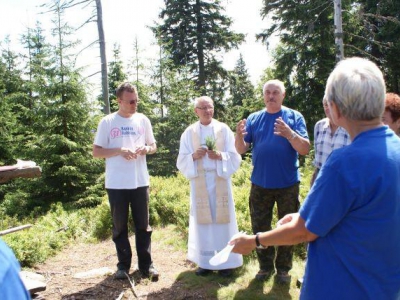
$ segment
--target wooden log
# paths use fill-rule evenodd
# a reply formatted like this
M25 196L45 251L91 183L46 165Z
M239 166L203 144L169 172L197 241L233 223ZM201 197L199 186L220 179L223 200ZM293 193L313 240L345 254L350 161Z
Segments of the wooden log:
M41 175L41 168L37 166L33 167L17 169L16 169L0 171L0 183L4 183L9 181L15 178L31 178L40 177Z
M32 225L30 224L25 224L27 225L23 225L16 227L11 228L6 230L0 231L0 236L1 236L11 233L25 229L32 227Z

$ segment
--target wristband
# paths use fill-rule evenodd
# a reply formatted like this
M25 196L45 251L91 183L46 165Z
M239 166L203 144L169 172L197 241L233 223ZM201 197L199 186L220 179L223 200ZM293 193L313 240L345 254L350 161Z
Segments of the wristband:
M260 232L256 233L255 242L256 240L256 248L259 249L264 249L268 248L264 246L260 243L259 238Z

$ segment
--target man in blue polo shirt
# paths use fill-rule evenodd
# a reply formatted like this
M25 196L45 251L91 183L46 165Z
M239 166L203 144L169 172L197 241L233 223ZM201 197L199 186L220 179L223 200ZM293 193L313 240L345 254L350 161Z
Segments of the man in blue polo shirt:
M237 124L235 142L235 146L238 153L243 154L252 146L252 157L253 169L251 177L252 184L249 198L252 227L253 233L270 230L274 206L277 202L278 212L278 217L281 218L289 213L297 212L299 205L299 184L300 180L298 154L304 155L308 154L310 146L304 117L299 112L282 105L285 95L285 88L283 82L276 80L270 80L264 84L263 89L265 108L250 115L247 120L242 120ZM277 270L276 280L280 283L289 284L291 278L288 272L292 269L293 247L278 247L275 260L275 248L271 247L267 249L256 249L260 268L255 278L259 280L267 280Z
M385 105L385 85L383 74L374 63L365 59L357 58L350 58L340 62L329 76L325 92L333 121L347 130L352 140L350 145L333 151L319 173L299 213L291 214L283 218L276 229L253 236L244 235L230 242L235 245L233 252L245 254L251 252L256 246L291 245L305 241L309 241L307 264L300 299L350 299L371 299L400 300L400 140L395 133L382 123L381 118Z

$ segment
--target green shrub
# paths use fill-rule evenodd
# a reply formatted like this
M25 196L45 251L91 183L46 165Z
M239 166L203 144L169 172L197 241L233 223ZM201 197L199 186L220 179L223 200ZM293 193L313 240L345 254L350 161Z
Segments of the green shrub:
M70 243L76 241L93 242L111 237L112 224L107 196L103 196L95 200L100 203L94 207L78 208L74 206L58 203L52 204L46 215L41 215L39 211L31 210L23 220L14 214L10 217L9 212L16 212L18 207L18 199L10 198L0 207L0 231L28 223L33 224L32 228L3 236L3 238L14 251L17 257L23 266L31 266L44 261ZM190 188L189 181L179 173L175 176L165 177L151 177L150 198L150 222L152 226L165 226L171 224L175 225L183 237L187 237L190 205ZM233 192L237 219L239 229L251 233L251 224L248 201L250 189L250 176L252 168L250 160L246 159L242 163L241 167L232 177ZM300 197L302 203L309 189L309 183L313 170L310 159L306 158L301 170L303 178L300 187ZM306 250L305 244L295 246L295 255L301 258L305 257ZM248 256L245 260L249 261L255 257L254 252L252 256ZM276 211L274 215L273 224L277 222ZM23 196L19 201L29 201Z
M190 197L190 192L189 181L180 173L173 177L160 177L156 176L151 178L150 199L150 221L153 226L172 224L176 225L181 232L187 233L189 221Z
M102 203L97 207L93 210L90 210L94 220L94 226L92 234L93 237L97 239L102 240L109 238L111 236L112 222L108 200L104 196Z

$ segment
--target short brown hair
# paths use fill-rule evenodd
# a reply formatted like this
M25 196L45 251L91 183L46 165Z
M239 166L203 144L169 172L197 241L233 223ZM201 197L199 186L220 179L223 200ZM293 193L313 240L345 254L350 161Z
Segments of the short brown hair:
M393 122L398 120L400 117L400 96L394 93L388 93L386 94L385 107L385 111L388 111L391 115Z
M138 95L136 86L133 85L128 82L124 82L117 87L116 92L116 97L120 99L121 99L123 92L127 92L134 93L137 95Z

